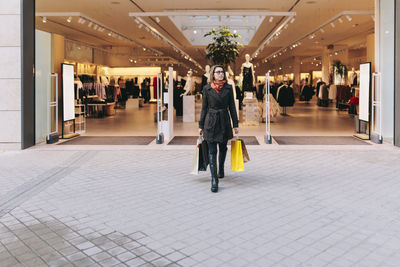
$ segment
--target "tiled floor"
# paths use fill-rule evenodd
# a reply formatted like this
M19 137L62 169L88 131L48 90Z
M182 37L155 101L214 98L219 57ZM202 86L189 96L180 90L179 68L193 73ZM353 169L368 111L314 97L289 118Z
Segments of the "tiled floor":
M353 134L355 129L354 117L345 111L337 111L334 104L327 108L317 106L315 100L308 104L303 102L296 102L294 107L287 108L287 112L289 116L279 116L272 118L271 131L273 136L291 135L304 136L348 136ZM87 131L86 135L111 136L116 135L126 136L133 135L146 135L155 136L157 132L157 126L154 122L154 115L156 108L156 104L145 104L145 106L139 109L133 108L131 100L128 100L126 110L117 109L115 116L108 117L100 119L87 118ZM182 117L175 118L174 134L180 136L190 136L197 135L198 131L198 123L182 123ZM261 122L259 126L244 126L241 122L240 127L240 134L247 136L257 136L262 139L265 132L265 124Z
M163 146L166 150L149 146L141 149L130 147L124 150L112 146L66 151L63 146L38 147L20 152L4 152L0 154L0 266L219 266L400 266L400 181L400 150L387 145L378 145L354 147L287 147L262 145L248 147L251 161L245 165L246 171L241 174L226 170L227 177L220 181L220 192L214 194L209 191L210 181L208 172L193 176L189 174L193 151L177 146Z

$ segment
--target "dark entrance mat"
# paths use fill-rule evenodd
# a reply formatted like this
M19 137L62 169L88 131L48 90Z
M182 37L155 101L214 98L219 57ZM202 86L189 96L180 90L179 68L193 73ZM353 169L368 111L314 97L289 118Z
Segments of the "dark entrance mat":
M59 144L57 145L147 145L151 143L155 138L155 136L80 136L75 138Z
M170 145L195 145L197 141L198 137L196 136L176 136L167 144ZM255 136L240 136L240 139L243 139L245 144L248 145L259 145L259 143ZM228 146L230 143L231 142L228 142Z
M356 138L352 136L273 136L273 139L280 145L371 145L366 142Z

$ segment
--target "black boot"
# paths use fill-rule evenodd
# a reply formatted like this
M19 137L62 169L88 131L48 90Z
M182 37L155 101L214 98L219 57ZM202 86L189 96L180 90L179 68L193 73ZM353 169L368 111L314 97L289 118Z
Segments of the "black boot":
M214 154L209 154L209 161L211 176L212 180L211 181L211 192L218 192L218 179L217 174L216 159L216 155Z
M218 170L218 178L224 178L224 164L226 156L227 151L227 147L226 149L222 151L220 149L219 153Z

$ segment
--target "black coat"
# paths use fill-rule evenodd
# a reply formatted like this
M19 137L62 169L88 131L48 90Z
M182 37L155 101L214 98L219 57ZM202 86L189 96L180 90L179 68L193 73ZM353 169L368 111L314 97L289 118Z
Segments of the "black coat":
M238 128L238 117L236 111L234 100L233 90L231 85L225 84L222 88L219 94L209 85L204 86L203 91L203 98L201 115L199 123L199 128L203 130L204 139L209 142L215 142L219 143L227 141L233 137L232 131L231 120L234 128Z

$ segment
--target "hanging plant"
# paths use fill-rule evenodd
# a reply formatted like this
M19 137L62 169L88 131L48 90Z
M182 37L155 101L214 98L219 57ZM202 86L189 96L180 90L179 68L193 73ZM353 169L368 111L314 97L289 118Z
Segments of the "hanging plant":
M206 52L207 50L206 58L214 64L222 65L226 67L231 63L234 62L239 55L239 47L243 47L244 45L234 39L242 37L239 34L231 33L229 27L220 27L218 28L213 28L212 31L205 34L204 37L212 36L213 42L207 45Z
M334 65L334 70L335 74L341 77L341 79L342 79L347 76L348 72L347 66L341 63L342 62L338 60L334 62L333 67Z

